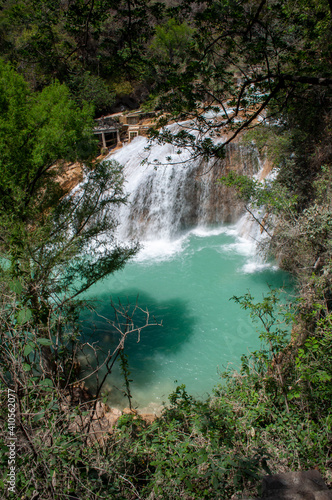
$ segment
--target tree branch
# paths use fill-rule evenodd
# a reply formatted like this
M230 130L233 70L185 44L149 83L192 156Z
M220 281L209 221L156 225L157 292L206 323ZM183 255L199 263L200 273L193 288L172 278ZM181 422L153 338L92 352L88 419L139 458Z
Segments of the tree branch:
M266 3L266 0L261 0L261 2L258 8L254 17L250 23L246 31L244 36L246 37L249 33L254 25L258 20L260 14L263 8Z
M272 239L272 235L269 232L265 227L259 220L250 210L247 206L245 208L248 213L252 216L257 223L261 226L262 230L264 230Z
M252 114L250 118L243 123L234 133L231 137L224 142L217 150L217 151L222 149L228 144L243 130L249 126L252 122L267 106L270 101L276 96L279 91L283 86L283 84L280 80L274 89L269 95L256 112Z

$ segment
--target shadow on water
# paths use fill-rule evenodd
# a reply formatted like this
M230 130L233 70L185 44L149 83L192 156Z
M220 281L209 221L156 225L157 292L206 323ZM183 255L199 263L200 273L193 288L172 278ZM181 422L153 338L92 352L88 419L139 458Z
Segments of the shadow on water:
M162 326L153 324L141 330L139 342L137 333L128 334L125 344L125 352L128 356L129 368L135 387L142 389L149 384L160 367L160 357L165 358L185 347L193 333L196 319L190 312L185 301L177 298L169 299L165 302L156 300L149 294L132 289L112 297L108 295L100 296L98 302L95 306L95 312L84 312L81 316L83 339L91 343L97 341L104 355L118 345L119 335L112 324L108 323L106 319L113 321L115 317L111 302L111 298L117 304L121 303L132 310L136 303L144 310L148 310L150 315L150 323L162 323ZM118 363L117 362L108 381L108 389L112 384L116 386L123 384ZM146 322L146 316L141 310L136 310L133 320L136 326L143 326ZM91 360L92 367L96 367L96 361ZM90 380L89 386L93 387L94 383Z

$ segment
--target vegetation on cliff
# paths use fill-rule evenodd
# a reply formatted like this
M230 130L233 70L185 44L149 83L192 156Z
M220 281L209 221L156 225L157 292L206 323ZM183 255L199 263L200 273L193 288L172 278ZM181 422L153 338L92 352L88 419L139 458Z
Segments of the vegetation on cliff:
M269 471L317 467L326 474L331 465L332 294L331 201L332 152L331 147L331 3L326 0L253 0L197 2L87 1L27 1L5 0L0 3L1 54L6 62L0 61L0 198L1 304L0 384L6 401L8 388L14 391L16 420L9 430L7 405L0 406L5 429L1 444L1 485L5 497L15 496L23 499L82 498L229 499L244 490L255 496L259 477ZM280 312L275 291L258 304L249 294L235 298L259 323L263 348L242 359L241 373L225 373L225 381L207 401L195 401L181 386L170 397L170 407L149 426L136 415L123 416L107 442L92 439L89 432L97 405L85 406L84 392L75 386L79 341L78 312L83 305L78 295L98 280L122 266L137 248L110 247L116 222L105 217L105 206L124 202L120 166L89 163L95 151L91 133L93 110L85 101L92 102L98 112L110 110L115 98L130 97L133 89L151 106L164 110L172 119L195 118L198 130L226 140L217 144L199 134L182 133L175 136L152 131L154 138L193 148L196 155L221 158L226 144L241 131L247 130L246 139L268 155L278 174L266 186L239 176L226 176L222 181L238 191L248 204L265 205L268 216L262 223L271 235L269 250L297 279L299 296L292 309ZM84 159L90 180L81 189L66 196L58 182L64 160ZM8 431L17 433L15 493L8 488ZM280 314L293 324L290 342L279 323ZM135 329L130 317L123 317L126 328ZM224 113L224 117L211 120L208 113ZM87 251L94 244L93 257ZM124 368L128 390L128 374Z

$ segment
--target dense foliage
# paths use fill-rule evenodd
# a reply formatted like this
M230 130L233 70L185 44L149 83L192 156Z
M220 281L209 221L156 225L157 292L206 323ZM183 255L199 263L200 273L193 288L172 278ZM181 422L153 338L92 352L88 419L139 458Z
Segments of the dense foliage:
M137 250L136 244L128 248L119 246L114 239L115 220L105 211L109 206L124 203L122 167L114 162L90 163L96 150L92 132L92 110L85 106L82 111L71 99L67 88L57 83L44 88L41 92L32 93L23 79L11 66L0 61L1 110L0 123L0 194L0 263L1 304L0 309L0 382L3 395L15 394L13 406L16 419L8 428L22 439L18 448L17 471L21 464L23 477L27 478L30 453L38 460L39 420L53 412L72 394L77 370L77 355L80 348L78 314L83 305L80 295L97 281L122 267ZM85 178L78 188L68 192L62 181L69 161L85 160ZM50 493L47 477L48 466L37 464L39 479L46 480L46 492ZM2 405L3 422L8 420L8 406ZM3 471L8 470L8 455L3 453ZM42 440L44 452L50 444L47 440ZM3 490L10 494L2 479ZM3 449L7 449L8 441L3 441ZM2 439L8 438L10 434L3 433ZM29 484L25 484L24 491L29 491ZM111 353L107 362L113 361ZM77 164L78 171L83 167Z
M144 63L143 48L151 41L153 34L153 27L158 21L165 7L164 3L139 1L90 0L86 1L39 0L19 1L5 0L0 3L0 49L2 56L13 63L34 89L39 89L53 82L55 78L68 86L77 102L88 100L93 103L98 113L107 111L114 102L116 94L120 96L130 93L141 81ZM133 100L133 106L137 105L137 100Z
M331 131L331 3L326 0L215 0L208 2L185 0L162 2L96 0L40 1L4 0L0 2L0 170L0 363L0 385L6 400L8 387L16 393L17 460L15 497L25 499L82 498L155 499L231 499L244 492L257 496L260 476L268 472L318 467L331 481L328 471L331 465L332 294ZM82 303L79 295L98 280L124 265L137 248L119 248L113 239L116 222L105 216L105 207L125 202L120 165L91 162L96 150L91 134L93 113L110 111L115 102L137 104L144 99L146 107L162 111L160 125L171 119L193 119L192 128L175 135L155 129L152 137L192 149L194 155L221 160L227 144L247 131L243 140L266 156L275 170L274 180L264 183L231 174L220 180L237 191L249 210L264 204L267 216L260 222L269 235L269 253L296 277L299 294L292 310L281 310L275 290L259 304L248 293L234 299L259 323L262 348L243 359L240 373L225 373L225 381L207 401L195 401L181 386L170 397L170 406L150 426L135 415L124 415L109 439L93 440L90 430L98 418L96 401L86 402L84 389L75 385L79 368L76 356L82 347L77 319ZM85 160L86 177L80 189L68 193L60 182L68 161ZM7 497L8 443L5 432L1 442L1 487ZM124 338L105 362L111 372L115 356L122 354ZM124 315L125 332L136 329L131 317ZM122 356L127 394L130 390L125 360ZM6 404L0 410L4 423L8 418ZM292 322L290 339L289 329L281 323Z

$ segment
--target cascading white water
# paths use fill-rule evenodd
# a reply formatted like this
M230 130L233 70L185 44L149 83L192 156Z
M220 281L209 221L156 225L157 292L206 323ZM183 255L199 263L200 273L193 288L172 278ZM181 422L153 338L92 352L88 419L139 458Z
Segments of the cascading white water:
M153 146L150 152L150 158L156 159L160 164L153 163L140 164L147 153L145 149L148 144L145 138L139 137L112 157L125 167L126 189L130 194L128 205L122 209L119 215L121 236L126 239L133 236L142 239L171 239L185 229L207 222L222 222L222 214L217 215L210 201L218 187L215 183L217 179L215 172L202 175L202 167L199 162L190 160L190 155L185 153L177 156L178 164L163 165L166 158L174 154L174 149L171 145Z
M250 273L270 267L276 271L277 266L272 266L265 258L264 242L268 245L272 229L269 228L268 221L274 219L266 212L265 207L253 207L249 205L248 209L237 222L235 226L235 233L239 238L242 243L247 249L248 260L243 270ZM253 178L265 184L269 184L275 177L276 173L271 171L263 164L258 173L253 176Z
M235 196L217 182L226 171L233 169L253 175L260 167L258 158L251 150L248 155L243 155L243 148L230 146L225 160L208 164L200 159L191 159L191 152L185 151L178 154L175 148L169 144L160 145L154 144L147 152L148 140L143 137L138 137L125 147L108 157L123 165L126 182L125 188L129 196L128 204L122 207L118 215L120 222L118 236L121 240L136 238L141 241L162 240L171 240L180 236L183 232L194 228L238 221L244 209L243 204L236 200Z

